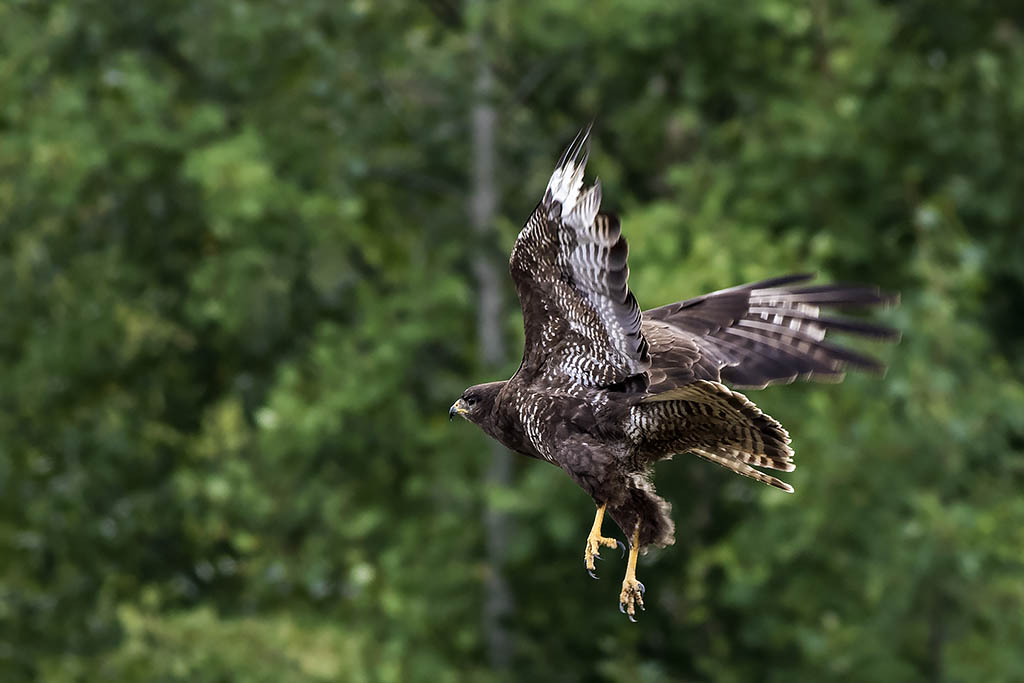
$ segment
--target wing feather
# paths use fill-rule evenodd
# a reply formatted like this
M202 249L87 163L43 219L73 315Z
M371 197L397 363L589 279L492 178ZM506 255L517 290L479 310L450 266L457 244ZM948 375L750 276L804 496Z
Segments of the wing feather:
M673 344L696 345L698 356L688 364L689 373L658 371L663 362L675 362L667 357L654 356L652 372L661 382L652 381L649 392L669 391L681 382L703 379L728 382L737 387L760 388L775 383L791 382L799 378L829 381L839 381L848 367L877 373L884 371L884 364L868 355L825 341L827 332L839 332L881 340L897 340L900 333L888 327L855 319L821 315L821 307L839 308L866 307L893 303L897 298L870 287L838 284L793 286L808 281L812 275L796 274L734 287L644 312L645 327L660 326L660 348L671 348Z
M600 183L584 188L583 176L587 159L587 142L589 131L584 129L563 155L551 177L543 198L518 236L510 261L510 270L523 311L526 342L518 379L526 381L539 376L566 379L586 386L609 387L645 372L650 364L648 343L644 336L642 312L628 286L628 246L615 215L600 212L601 194Z

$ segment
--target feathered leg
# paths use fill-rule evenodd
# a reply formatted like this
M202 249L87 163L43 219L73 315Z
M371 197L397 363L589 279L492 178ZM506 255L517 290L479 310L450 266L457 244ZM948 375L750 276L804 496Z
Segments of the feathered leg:
M600 559L599 552L601 546L614 547L619 546L625 552L625 546L619 541L615 539L602 536L602 527L606 504L602 504L597 508L594 521L586 543L585 554L585 566L590 576L595 579L599 578L594 573L596 569L595 560Z

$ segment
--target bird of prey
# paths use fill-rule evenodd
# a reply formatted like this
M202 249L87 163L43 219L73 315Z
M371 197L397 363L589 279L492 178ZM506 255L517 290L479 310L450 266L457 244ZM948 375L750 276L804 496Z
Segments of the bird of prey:
M812 275L790 275L738 286L642 312L628 286L627 246L617 216L601 211L601 184L584 187L583 176L588 154L589 128L580 132L558 162L542 198L519 234L510 257L510 271L524 316L525 346L521 365L511 379L470 386L450 408L449 416L461 415L513 451L557 465L594 499L597 511L584 550L585 567L592 577L600 548L623 545L601 533L606 512L629 539L629 558L619 597L619 608L634 621L637 609L643 609L644 586L636 578L637 555L649 545L664 547L675 542L669 503L657 495L651 480L651 464L679 453L690 453L789 493L792 487L758 468L791 471L795 468L788 432L735 388L753 389L804 379L839 381L847 367L879 372L884 368L876 359L824 340L829 330L890 341L898 336L894 330L860 320L826 315L822 308L867 307L896 301L873 287L806 284Z

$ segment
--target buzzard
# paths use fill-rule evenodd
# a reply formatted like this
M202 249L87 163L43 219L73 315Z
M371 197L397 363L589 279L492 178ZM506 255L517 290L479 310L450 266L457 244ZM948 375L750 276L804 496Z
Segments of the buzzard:
M825 315L822 308L866 307L896 301L873 287L805 284L813 275L790 275L738 286L642 312L628 286L627 246L617 216L600 210L601 184L584 187L583 176L588 154L589 128L581 132L560 159L543 196L516 239L509 267L524 316L525 346L521 365L511 379L468 387L448 412L471 421L513 451L557 465L594 499L597 511L584 550L585 567L592 577L601 547L623 546L601 532L606 512L629 539L629 558L619 597L620 609L634 621L637 608L643 609L644 585L635 578L638 553L651 545L663 547L675 542L669 503L657 495L651 480L652 463L686 451L789 493L793 487L757 468L791 471L795 468L788 431L732 387L754 389L801 379L840 381L846 368L883 371L878 360L823 340L829 330L885 340L898 338L894 330L859 320Z

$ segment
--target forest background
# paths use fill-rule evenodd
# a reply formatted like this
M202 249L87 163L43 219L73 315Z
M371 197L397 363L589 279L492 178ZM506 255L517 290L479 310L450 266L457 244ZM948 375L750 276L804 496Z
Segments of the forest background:
M833 1L502 0L197 2L28 0L0 3L0 680L19 681L1013 681L1024 677L1024 238L1024 7L1019 2ZM677 544L641 559L649 609L632 625L615 608L622 561L609 556L594 583L581 564L594 505L561 471L496 450L476 428L447 421L447 408L466 385L512 373L521 347L520 315L503 265L562 148L596 118L591 168L631 242L632 287L645 308L754 279L809 269L827 280L869 282L902 293L902 306L879 317L904 331L900 345L875 349L891 366L885 379L852 376L842 385L773 387L753 397L792 431L798 464L789 496L687 456L657 466L658 490L674 503Z

